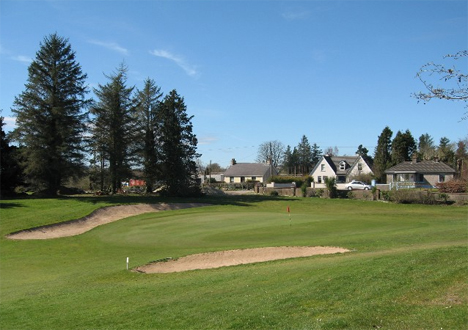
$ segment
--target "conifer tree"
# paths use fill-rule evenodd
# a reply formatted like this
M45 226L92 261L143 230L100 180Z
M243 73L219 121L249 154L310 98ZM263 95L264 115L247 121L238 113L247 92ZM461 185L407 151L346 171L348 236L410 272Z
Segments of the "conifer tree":
M131 175L131 165L135 161L137 128L136 111L137 105L136 101L133 97L133 87L129 88L126 85L126 76L127 68L122 64L116 72L109 76L105 76L111 81L104 85L99 85L94 91L98 99L97 103L91 108L91 112L94 116L92 123L92 149L99 152L101 163L108 165L111 188L111 193L116 193L121 187L121 181L128 179Z
M377 147L375 148L374 157L373 171L376 178L378 182L385 183L386 181L386 176L384 172L387 169L392 165L391 154L391 140L393 133L391 129L387 125L383 130L380 136L379 134Z
M10 145L9 140L6 134L3 129L4 123L4 118L0 116L0 126L1 130L0 135L0 155L1 159L0 164L0 195L1 197L13 194L15 187L21 184L21 169L18 162L16 155L18 151L18 147Z
M392 142L391 151L392 165L395 165L405 161L411 160L413 153L415 153L417 149L416 143L410 131L408 129L403 133L398 131L395 137Z
M146 188L148 193L153 190L153 183L160 177L158 159L158 146L156 143L156 138L159 129L158 118L158 112L161 106L161 102L160 99L163 95L160 88L156 84L154 80L148 78L145 80L143 89L137 91L137 95L138 105L137 109L139 129L140 136L138 140L140 144L139 148L139 152L143 168L144 178L146 182Z
M86 130L85 121L87 117L87 108L90 101L85 97L88 91L85 82L86 76L75 58L75 54L67 40L55 34L45 37L35 58L28 69L28 80L25 86L25 90L15 99L12 111L17 117L16 121L17 127L12 134L12 138L19 143L21 155L24 160L24 170L30 183L50 194L55 194L66 179L82 173L85 147L84 140L84 134Z
M304 174L308 174L310 172L313 160L312 149L308 141L307 136L303 135L301 140L297 147L298 157L299 169L300 173Z
M201 156L196 152L197 142L191 121L194 116L188 116L186 112L186 107L183 97L179 96L176 90L172 90L164 99L161 105L158 118L159 125L158 135L156 140L160 149L159 160L161 167L161 179L164 183L166 187L166 194L173 196L178 196L197 195L200 191L196 179L197 174L196 159Z

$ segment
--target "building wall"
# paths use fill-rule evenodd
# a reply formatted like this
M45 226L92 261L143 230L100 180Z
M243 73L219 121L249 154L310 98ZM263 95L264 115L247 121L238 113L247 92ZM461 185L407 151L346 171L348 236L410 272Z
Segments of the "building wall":
M319 184L319 182L323 183L325 182L324 177L336 177L335 173L328 163L325 159L321 159L323 160L320 162L312 176L314 180L315 183ZM322 172L322 165L324 165L324 169ZM320 182L319 180L319 175L321 178Z
M254 177L256 179L254 180L262 183L266 181L266 178L265 178L261 176L243 176L245 179L245 181L243 182L252 181ZM234 176L234 182L232 183L241 183L241 176ZM227 183L231 183L231 177L229 176L225 176L224 178L224 182Z
M349 181L349 177L353 177L357 176L361 174L371 174L372 172L372 171L365 161L361 158L360 158L358 162L353 168L352 170L348 176L347 181ZM359 164L360 164L362 169L360 171L359 168Z
M416 173L416 174L412 173L410 174L387 174L387 183L394 182L410 182L426 183L432 186L436 186L437 183L442 182L447 182L453 179L454 175L452 174L444 174L444 180L440 182L440 174L423 174L423 181L421 182L420 178L420 174Z

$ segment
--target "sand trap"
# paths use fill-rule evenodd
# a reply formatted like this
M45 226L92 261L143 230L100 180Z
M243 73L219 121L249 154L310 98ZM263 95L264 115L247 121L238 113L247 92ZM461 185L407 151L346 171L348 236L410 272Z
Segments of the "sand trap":
M86 232L98 226L112 222L129 217L145 213L162 211L167 210L174 210L195 207L208 206L208 204L194 203L174 203L168 204L162 203L160 204L148 204L126 205L106 207L96 210L86 217L79 219L21 231L7 235L7 238L19 240L38 239L48 239L66 237L78 235Z
M153 263L135 268L135 271L146 273L166 273L179 272L198 269L206 269L252 263L269 261L283 259L313 256L314 255L332 254L350 252L346 249L337 247L267 247L265 248L247 249L222 251L210 253L195 254L180 258L176 260L171 260Z

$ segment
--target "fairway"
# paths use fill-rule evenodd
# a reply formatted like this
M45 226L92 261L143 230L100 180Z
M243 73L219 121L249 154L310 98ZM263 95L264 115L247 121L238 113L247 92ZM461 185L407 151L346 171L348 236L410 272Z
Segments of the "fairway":
M234 196L183 201L211 205L202 207L141 214L100 226L77 236L40 240L10 240L5 235L22 230L81 218L104 206L142 203L149 204L175 202L156 198L77 198L6 200L1 201L0 277L1 303L0 329L273 329L461 329L468 323L467 246L467 207L405 205L347 200L331 200L312 198L272 198L257 196ZM305 247L330 246L348 249L349 253L274 260L210 269L161 274L147 274L126 270L126 257L131 269L168 258L177 259L196 254L288 246ZM291 219L286 211L290 206Z

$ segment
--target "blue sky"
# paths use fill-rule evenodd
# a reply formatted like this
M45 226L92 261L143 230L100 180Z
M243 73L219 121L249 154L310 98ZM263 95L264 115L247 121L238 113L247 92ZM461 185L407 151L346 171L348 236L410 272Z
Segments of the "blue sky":
M368 148L372 156L379 136L386 125L394 131L409 129L415 139L428 132L437 144L442 136L454 142L467 137L468 120L459 122L465 111L463 103L434 100L424 105L411 97L411 93L423 90L423 85L415 76L422 65L431 61L445 63L443 56L467 49L468 35L468 2L454 0L362 1L234 1L144 1L140 0L62 1L45 1L1 0L0 7L0 108L11 129L11 107L15 97L21 93L27 80L27 69L45 36L56 32L69 40L91 88L108 82L104 75L111 73L123 62L128 66L128 85L142 88L145 77L153 78L165 94L174 88L183 96L199 142L202 163L215 162L227 167L232 157L239 162L255 162L259 145L265 141L277 140L292 147L297 146L303 135L323 149L336 146L342 155L353 155L360 144ZM466 59L456 64L466 72Z

